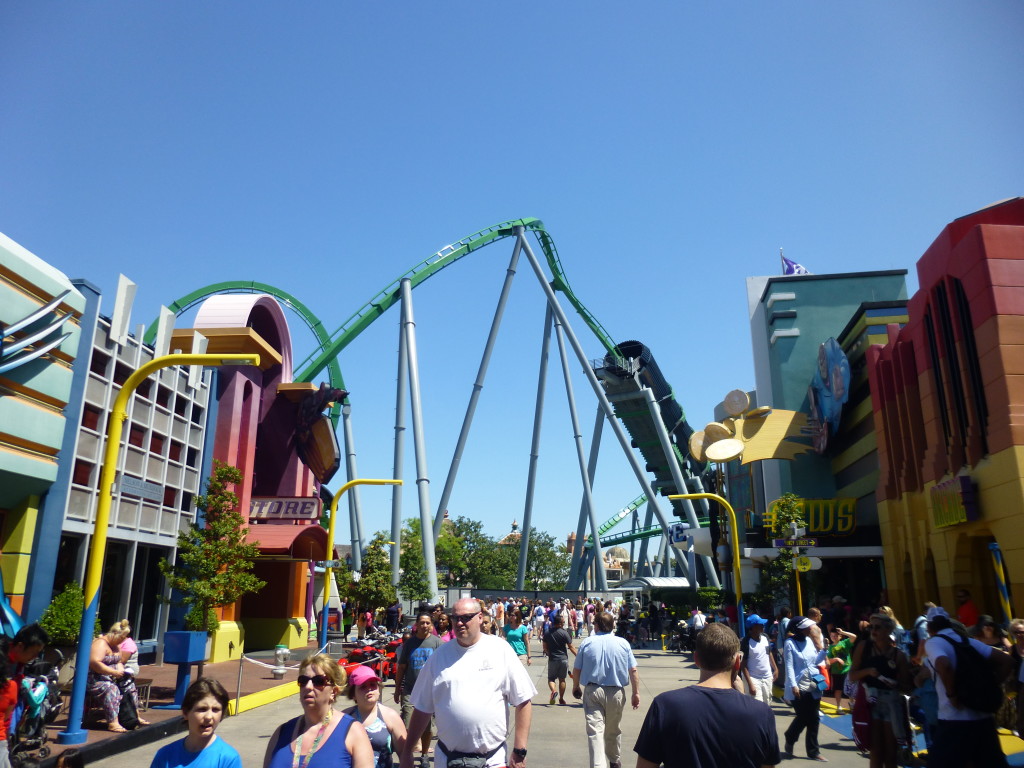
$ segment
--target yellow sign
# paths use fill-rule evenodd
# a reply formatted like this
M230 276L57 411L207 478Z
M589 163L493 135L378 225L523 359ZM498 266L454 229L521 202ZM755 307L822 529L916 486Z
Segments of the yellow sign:
M808 535L826 534L837 535L848 535L856 529L856 498L836 498L834 499L800 499L799 506L805 520ZM776 517L775 505L777 501L771 504L763 516L763 527L774 528Z
M804 572L809 572L812 568L812 562L810 557L806 556L800 556L794 559L794 566L797 571Z

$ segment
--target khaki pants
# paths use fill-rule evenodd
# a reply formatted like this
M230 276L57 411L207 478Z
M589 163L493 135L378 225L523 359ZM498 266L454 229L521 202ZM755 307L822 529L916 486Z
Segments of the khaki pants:
M755 678L751 677L755 690L754 698L770 706L772 702L773 677L759 678Z
M621 763L621 732L620 723L626 700L625 688L615 686L601 686L591 683L585 687L582 700L584 709L591 768L607 768L608 763Z

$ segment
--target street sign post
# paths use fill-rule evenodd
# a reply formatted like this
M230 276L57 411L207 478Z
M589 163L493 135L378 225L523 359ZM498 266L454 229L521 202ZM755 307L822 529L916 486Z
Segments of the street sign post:
M773 539L773 546L779 548L811 547L818 545L818 539L813 537L802 537L804 538Z

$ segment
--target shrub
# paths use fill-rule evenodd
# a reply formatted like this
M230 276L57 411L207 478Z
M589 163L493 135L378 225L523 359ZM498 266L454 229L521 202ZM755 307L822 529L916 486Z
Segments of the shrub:
M84 593L81 586L76 582L71 581L65 586L62 592L57 595L43 613L39 621L40 626L50 635L52 645L65 646L77 646L85 605ZM103 631L97 614L94 626L94 635L99 635Z

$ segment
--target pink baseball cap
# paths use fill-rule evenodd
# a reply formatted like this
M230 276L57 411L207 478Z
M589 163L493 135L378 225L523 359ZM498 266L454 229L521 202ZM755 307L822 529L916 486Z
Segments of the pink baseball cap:
M376 675L372 670L365 666L360 666L352 670L349 676L349 682L356 687L361 687L371 680L380 682Z

